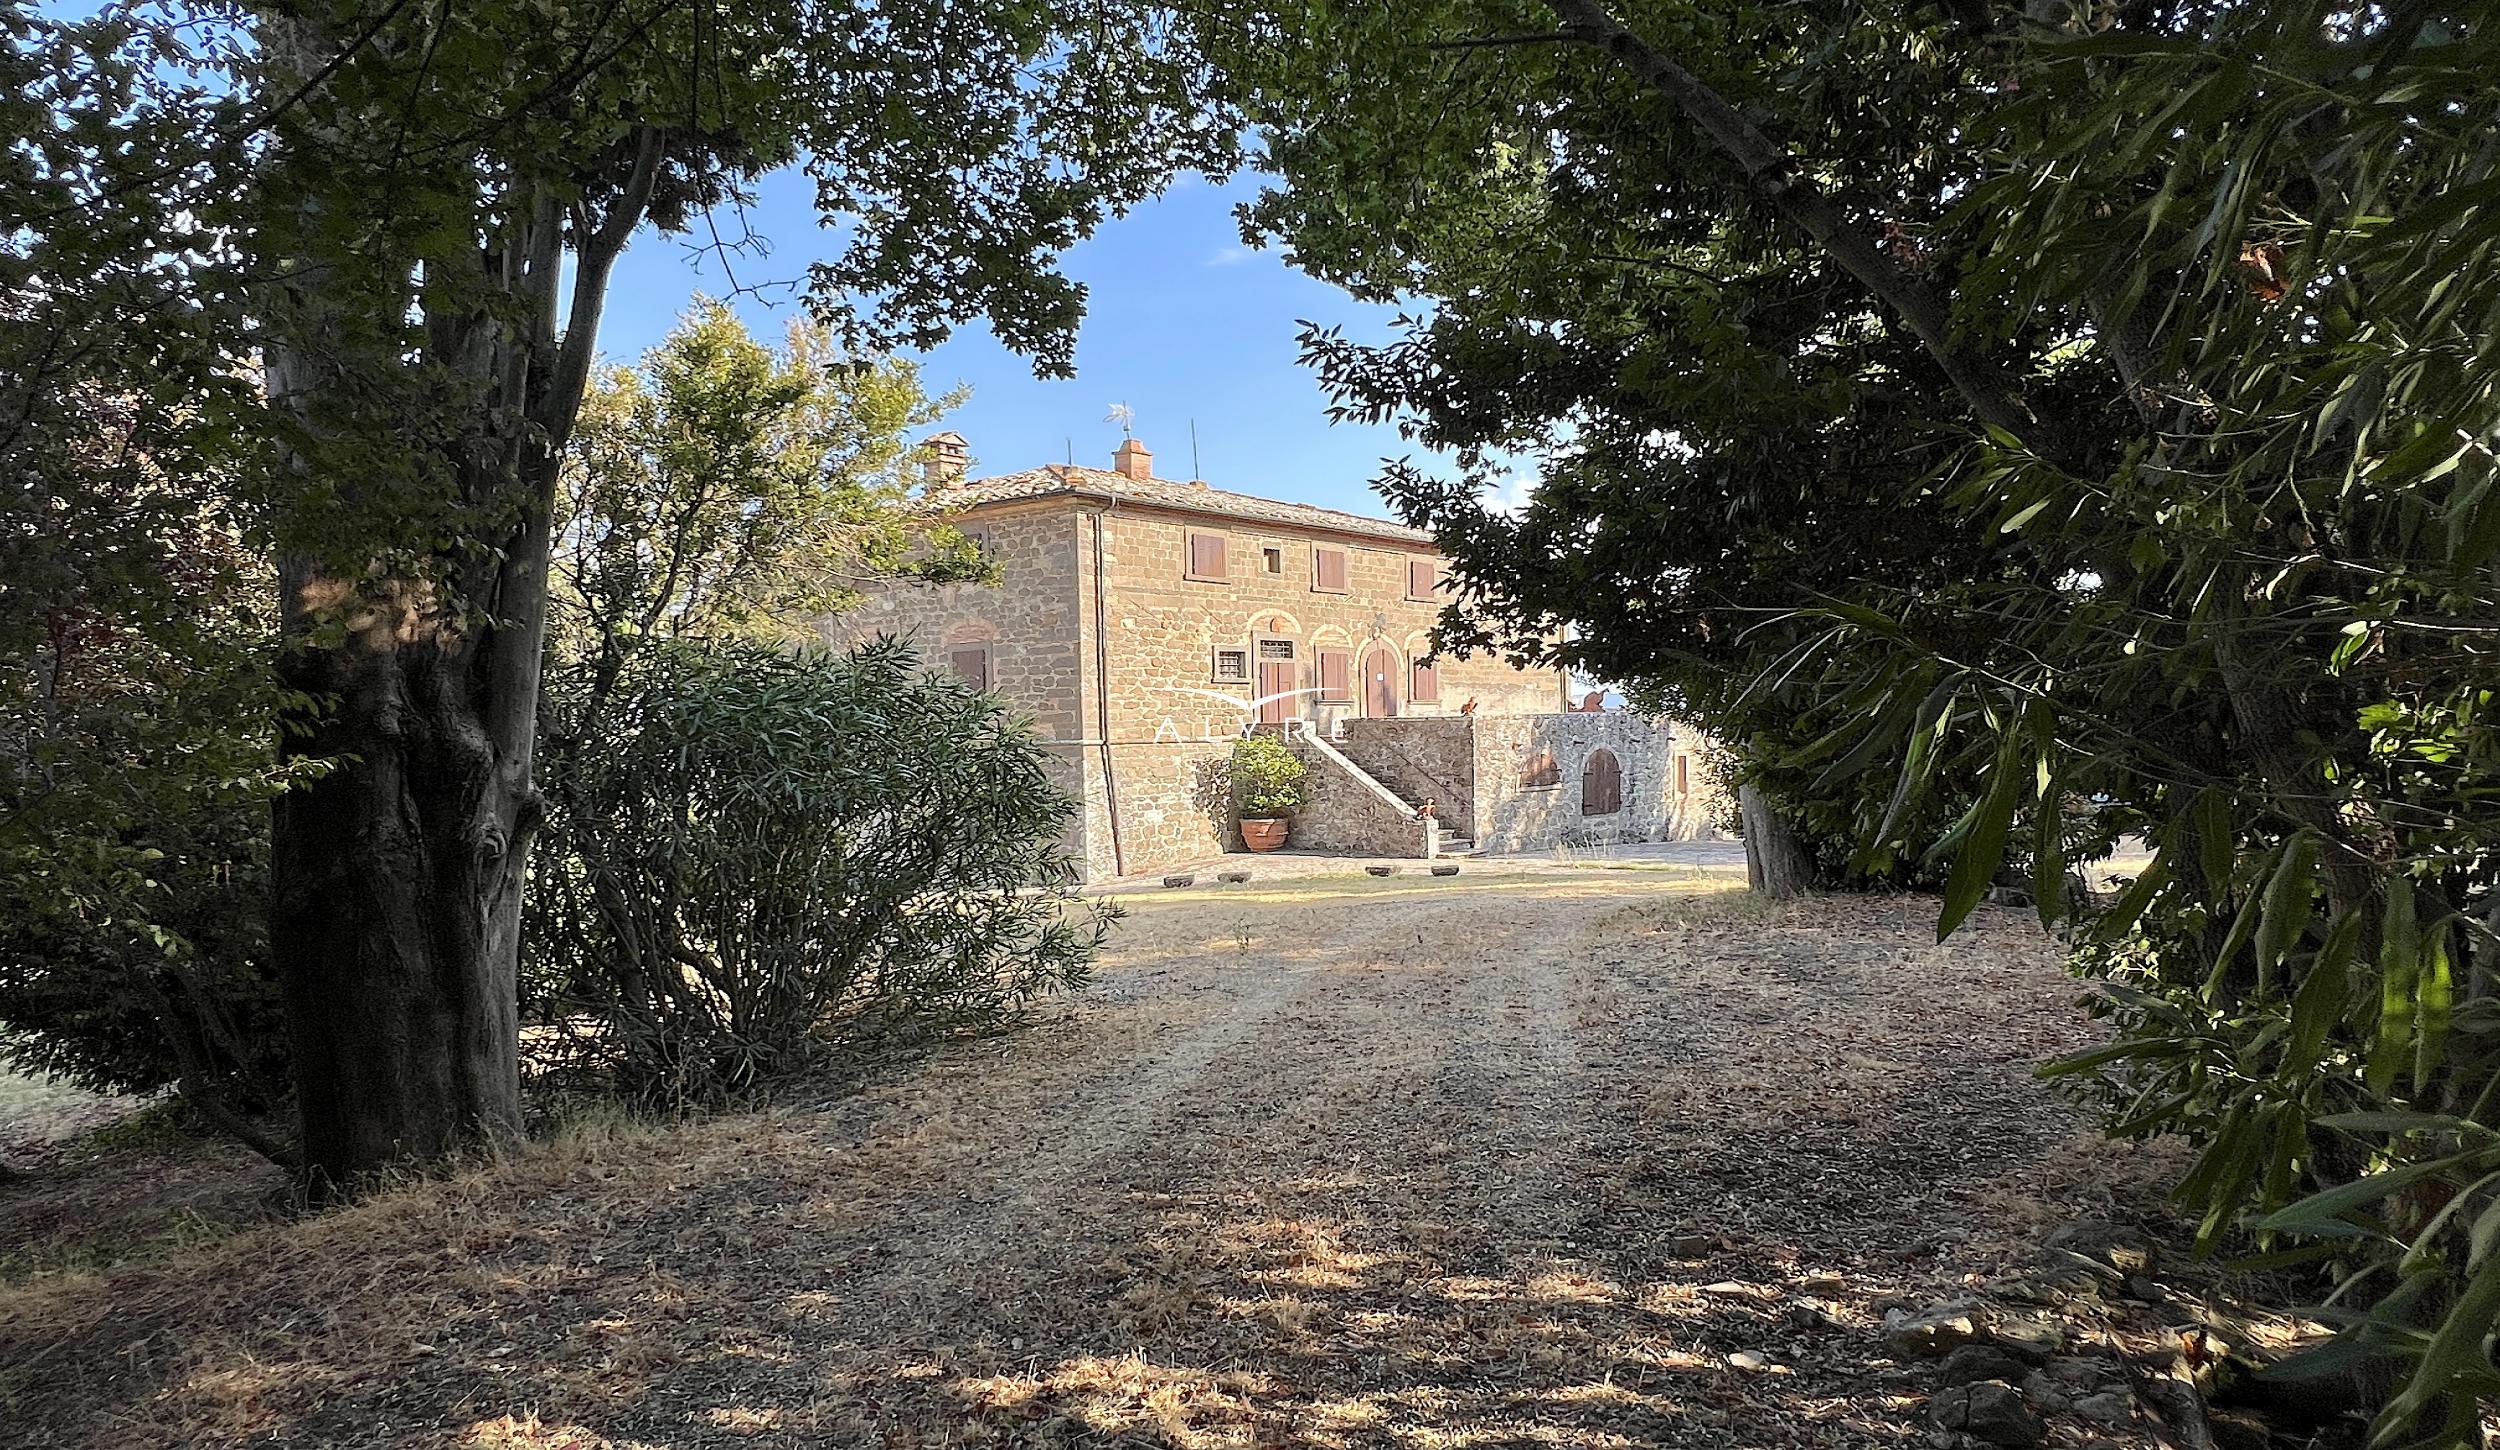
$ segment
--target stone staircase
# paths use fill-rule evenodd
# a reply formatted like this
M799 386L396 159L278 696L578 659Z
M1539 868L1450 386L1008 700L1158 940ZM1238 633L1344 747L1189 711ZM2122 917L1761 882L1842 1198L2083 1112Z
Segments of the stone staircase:
M1293 843L1297 848L1360 855L1430 859L1443 856L1473 854L1473 840L1450 832L1439 820L1420 815L1420 806L1388 787L1325 738L1301 733L1290 740L1312 770L1311 797L1295 819Z

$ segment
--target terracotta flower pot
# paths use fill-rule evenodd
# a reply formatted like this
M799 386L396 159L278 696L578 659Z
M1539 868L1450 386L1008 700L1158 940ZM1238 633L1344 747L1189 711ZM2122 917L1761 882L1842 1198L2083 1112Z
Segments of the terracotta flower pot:
M1274 851L1285 844L1289 833L1289 821L1283 818L1244 818L1240 823L1244 844L1252 852Z

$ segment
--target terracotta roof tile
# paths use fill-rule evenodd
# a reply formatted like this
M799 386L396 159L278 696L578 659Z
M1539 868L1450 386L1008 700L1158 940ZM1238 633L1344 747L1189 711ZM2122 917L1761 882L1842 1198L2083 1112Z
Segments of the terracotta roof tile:
M1276 525L1359 534L1409 544L1431 545L1432 534L1389 521L1342 511L1214 489L1201 484L1158 479L1136 480L1110 470L1055 464L934 489L924 500L937 511L951 513L1001 503L1058 496L1087 497Z

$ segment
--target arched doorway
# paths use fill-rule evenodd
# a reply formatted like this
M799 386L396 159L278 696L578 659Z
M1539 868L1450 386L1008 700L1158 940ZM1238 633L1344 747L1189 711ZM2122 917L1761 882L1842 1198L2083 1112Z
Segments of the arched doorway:
M1611 751L1600 747L1590 754L1583 771L1581 810L1584 817L1617 814L1622 808L1622 774L1619 760Z
M1400 664L1396 653L1383 645L1368 651L1363 658L1362 713L1366 718L1391 718L1398 714L1398 675Z

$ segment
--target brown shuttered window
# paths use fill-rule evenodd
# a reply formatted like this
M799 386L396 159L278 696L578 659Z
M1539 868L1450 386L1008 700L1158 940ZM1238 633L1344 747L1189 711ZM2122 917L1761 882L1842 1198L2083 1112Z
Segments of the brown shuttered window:
M1321 648L1316 652L1319 698L1324 701L1342 702L1352 699L1350 684L1352 655L1349 650Z
M1419 660L1412 665L1409 699L1420 703L1436 703L1440 700L1437 677L1437 668L1432 664Z
M1408 561L1409 576L1407 598L1418 601L1432 601L1438 597L1438 574L1437 561L1418 559Z
M986 646L965 646L948 650L948 669L958 678L977 689L991 689L990 652Z
M1315 547L1313 554L1313 589L1322 592L1348 592L1347 552L1342 549Z
M1228 581L1226 539L1220 534L1190 532L1187 536L1186 574L1190 580L1212 582Z
M1551 749L1541 749L1529 755L1522 765L1518 783L1524 788L1537 788L1559 786L1561 779L1559 764Z
M1581 810L1585 817L1618 813L1622 807L1621 768L1618 759L1612 752L1601 748L1592 752L1583 770Z

